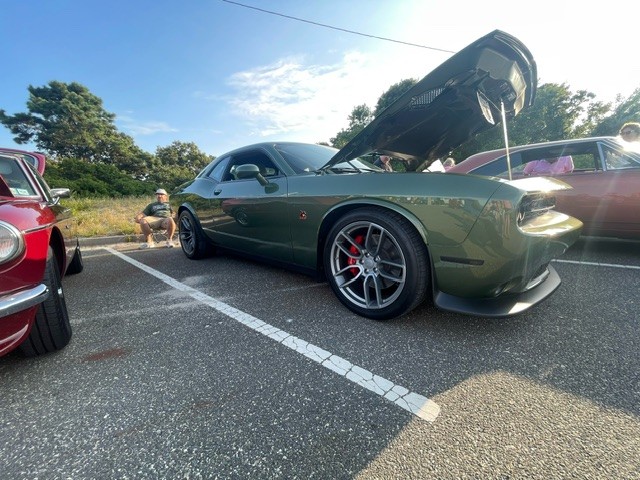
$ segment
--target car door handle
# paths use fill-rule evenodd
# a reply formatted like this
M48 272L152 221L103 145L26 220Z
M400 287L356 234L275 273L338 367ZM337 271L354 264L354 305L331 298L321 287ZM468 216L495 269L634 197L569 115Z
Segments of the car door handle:
M222 191L221 187L220 189L215 189L213 193L215 194L213 195L219 195Z

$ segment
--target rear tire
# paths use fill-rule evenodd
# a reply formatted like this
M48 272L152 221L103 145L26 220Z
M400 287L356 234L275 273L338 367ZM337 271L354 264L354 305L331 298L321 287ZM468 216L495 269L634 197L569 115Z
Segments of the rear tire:
M187 258L192 259L200 259L209 256L213 251L213 247L205 235L202 229L191 212L187 210L183 210L179 216L179 236L182 249Z
M53 250L49 247L43 281L49 290L49 297L39 306L35 317L35 321L29 336L19 347L23 354L30 357L37 356L61 349L69 343L72 333L58 265Z
M387 320L409 312L425 299L430 276L428 253L422 238L409 222L398 213L374 208L362 208L348 213L336 222L328 235L324 251L324 267L329 282L335 294L347 308L359 315L377 320Z

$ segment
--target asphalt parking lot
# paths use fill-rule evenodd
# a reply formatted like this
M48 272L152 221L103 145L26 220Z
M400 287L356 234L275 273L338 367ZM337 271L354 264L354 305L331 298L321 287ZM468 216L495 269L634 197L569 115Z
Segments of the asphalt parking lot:
M552 297L524 314L508 319L479 319L438 311L427 303L396 321L377 322L353 315L332 294L329 287L306 276L227 255L196 261L187 260L179 248L139 251L131 243L84 249L85 272L65 278L64 287L75 336L66 350L31 361L15 353L0 359L0 477L13 479L112 478L367 478L545 478L640 478L640 302L640 242L583 239L554 264L564 283Z

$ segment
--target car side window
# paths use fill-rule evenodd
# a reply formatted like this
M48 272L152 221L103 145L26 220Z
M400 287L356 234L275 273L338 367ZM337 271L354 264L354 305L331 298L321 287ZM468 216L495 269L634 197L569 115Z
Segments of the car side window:
M514 178L525 175L542 174L536 171L536 165L539 170L543 170L543 166L552 162L556 159L561 159L568 166L563 170L548 169L543 175L560 175L601 170L600 156L595 145L591 143L586 143L574 145L549 148L524 149L510 155L512 172ZM504 178L508 177L506 156L502 156L491 162L476 169L471 173L483 175L489 175Z
M631 154L620 152L603 146L603 151L607 170L611 170L635 168L640 168L640 159L634 158Z
M574 172L585 172L594 171L599 169L599 156L593 153L578 153L572 155L573 162L574 166Z
M262 176L266 178L271 177L279 176L280 172L274 162L263 152L256 151L242 154L232 158L229 167L223 177L223 181L236 181L235 170L240 165L252 164L258 167Z
M508 165L506 156L502 156L493 161L474 170L472 173L475 174L487 176L492 176L504 178L508 178ZM524 168L522 157L520 153L515 153L510 155L510 163L513 174L521 175Z
M230 157L226 157L218 161L208 174L207 177L219 182L222 181L223 176L227 166L230 160Z
M574 163L571 155L556 156L552 156L528 161L524 168L523 173L526 175L538 176L536 175L548 175L552 176L556 175L571 174L574 170Z

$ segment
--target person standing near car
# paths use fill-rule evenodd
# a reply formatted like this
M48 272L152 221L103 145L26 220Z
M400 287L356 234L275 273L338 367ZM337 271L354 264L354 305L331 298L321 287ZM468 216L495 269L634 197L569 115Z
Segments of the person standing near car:
M382 155L378 157L378 158L374 163L374 165L379 167L389 172L393 171L393 169L390 163L390 157L386 155Z
M624 141L631 142L640 142L640 123L636 122L628 122L623 124L619 131L619 135Z
M157 189L155 193L156 197L156 201L149 204L140 212L136 215L134 219L136 223L140 224L142 232L145 236L145 243L140 244L140 248L154 248L154 243L152 234L153 230L165 229L167 237L166 246L170 248L174 246L172 240L176 229L176 225L173 216L173 211L169 203L167 191L163 189Z

